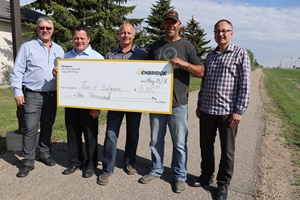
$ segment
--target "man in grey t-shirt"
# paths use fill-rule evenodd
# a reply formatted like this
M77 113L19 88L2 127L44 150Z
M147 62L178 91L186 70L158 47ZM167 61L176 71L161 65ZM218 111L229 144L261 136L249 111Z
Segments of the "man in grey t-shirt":
M150 146L153 166L149 173L139 179L139 183L148 183L152 180L161 176L163 172L164 144L164 139L166 132L167 124L170 130L173 146L173 154L171 167L173 172L173 176L175 184L175 192L180 193L186 189L187 169L186 171L187 155L188 116L188 90L191 74L195 77L203 77L204 73L204 68L200 60L197 56L195 48L191 43L179 36L179 29L181 25L177 11L169 11L164 14L163 23L165 34L163 38L152 45L149 51L149 60L170 60L174 67L173 107L172 108L172 115L160 114L150 114L151 138Z

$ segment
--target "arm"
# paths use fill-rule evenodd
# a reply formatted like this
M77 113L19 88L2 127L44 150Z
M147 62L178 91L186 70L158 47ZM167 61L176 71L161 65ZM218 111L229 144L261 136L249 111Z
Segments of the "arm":
M201 78L204 76L204 66L202 65L194 65L188 62L184 61L181 59L177 57L174 58L169 61L174 65L176 66L180 66L183 69L189 72L192 76L196 77Z
M11 75L11 86L14 93L14 95L17 106L22 106L25 102L24 95L22 89L23 80L26 68L26 59L27 61L26 51L24 45L22 45L17 55L13 69Z
M238 83L237 88L238 92L237 93L237 101L233 111L233 113L237 113L237 114L241 115L244 113L247 108L249 104L250 94L250 75L251 71L249 54L248 53L246 49L243 49L239 54L239 58L240 68L238 74Z
M247 51L244 49L239 56L241 70L240 68L238 76L239 76L238 89L238 96L237 104L235 107L233 112L230 117L229 122L229 127L233 127L238 125L242 119L242 115L245 111L247 108L249 104L250 94L250 74L251 72L250 59Z

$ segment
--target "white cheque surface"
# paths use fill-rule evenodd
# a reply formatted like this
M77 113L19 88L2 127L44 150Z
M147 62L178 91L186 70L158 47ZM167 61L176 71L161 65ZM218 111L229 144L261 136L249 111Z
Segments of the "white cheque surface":
M133 60L107 60L85 59L58 59L58 65L59 71L57 77L58 107L65 107L99 109L121 111L158 113L170 114L172 110L173 78L173 66L167 61L155 61Z

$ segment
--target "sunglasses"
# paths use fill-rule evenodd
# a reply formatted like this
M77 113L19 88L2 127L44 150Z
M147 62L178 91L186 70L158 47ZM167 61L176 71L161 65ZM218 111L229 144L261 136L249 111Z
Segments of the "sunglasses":
M45 30L46 29L48 31L52 30L52 27L47 27L39 26L40 31L41 30Z

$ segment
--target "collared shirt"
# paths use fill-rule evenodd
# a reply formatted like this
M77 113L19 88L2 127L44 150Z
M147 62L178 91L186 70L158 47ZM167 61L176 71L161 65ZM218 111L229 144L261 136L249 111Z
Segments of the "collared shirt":
M84 51L79 54L77 53L76 52L74 48L70 51L65 54L64 58L83 58L87 59L85 58L96 59L104 59L104 57L99 53L91 48L90 44Z
M106 59L110 59L127 60L143 60L147 59L147 55L145 51L142 50L135 47L131 47L133 48L129 51L124 53L120 48L116 49L111 51L106 54Z
M208 114L215 115L225 115L235 113L242 115L245 111L249 104L250 86L250 74L251 72L249 55L246 49L237 46L231 43L226 50L222 54L217 48L208 54L205 64L205 73L198 96L198 106L200 110Z
M50 50L46 47L44 43L38 38L37 39L26 42L22 44L18 52L12 72L11 77L11 85L14 92L14 96L24 96L22 90L22 85L29 89L33 91L42 91L40 92L56 91L56 79L52 72L53 69L56 64L57 58L61 58L65 55L62 47L52 41Z

